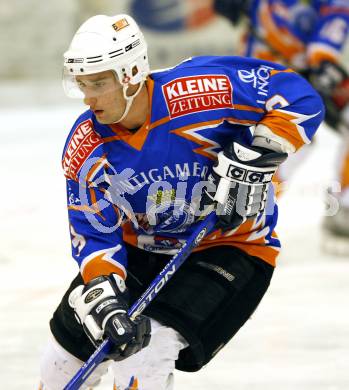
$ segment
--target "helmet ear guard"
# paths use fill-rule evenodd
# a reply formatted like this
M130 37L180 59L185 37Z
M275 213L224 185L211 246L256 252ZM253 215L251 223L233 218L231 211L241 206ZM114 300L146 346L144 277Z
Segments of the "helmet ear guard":
M126 88L129 83L134 85L143 82L146 78L150 71L147 52L147 45L143 35L133 18L125 14L121 14L112 17L101 15L94 16L86 21L78 30L74 36L68 50L64 54L63 86L67 95L71 97L81 97L82 92L75 90L79 88L75 81L75 76L80 75L88 75L110 70L115 72L122 86Z
M116 71L117 75L119 79L122 84L127 84L129 83L134 85L144 81L147 76L149 72L150 71L144 72L144 68L145 70L147 65L149 70L149 66L147 63L147 55L145 53L143 60L146 64L139 64L142 60L138 58L134 61L130 63L126 64L122 67L120 72ZM142 71L143 68L143 73Z

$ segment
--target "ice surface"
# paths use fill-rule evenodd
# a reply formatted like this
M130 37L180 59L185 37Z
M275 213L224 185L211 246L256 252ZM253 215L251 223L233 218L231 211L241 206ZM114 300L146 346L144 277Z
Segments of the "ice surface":
M349 286L349 258L339 258L322 253L320 224L324 207L323 190L331 182L335 157L340 140L326 128L322 128L312 151L292 180L291 188L280 201L279 235L283 241L283 251L269 291L257 311L230 343L206 368L195 374L176 373L176 390L210 390L215 389L246 390L349 390L349 312L348 308ZM39 358L48 334L48 320L77 269L70 255L70 251L65 202L65 185L60 165L61 153L67 132L81 110L81 106L29 108L24 106L0 109L1 127L0 157L2 184L1 188L0 263L1 276L0 291L1 334L0 355L1 389L35 389L39 380L38 369ZM111 389L111 378L107 377L100 389Z

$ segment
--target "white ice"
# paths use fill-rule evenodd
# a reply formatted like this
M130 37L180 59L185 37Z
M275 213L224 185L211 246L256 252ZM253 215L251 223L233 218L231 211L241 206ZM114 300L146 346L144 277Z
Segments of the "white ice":
M291 188L280 201L279 234L283 242L283 250L269 291L252 318L210 364L198 373L191 374L176 372L176 390L210 390L214 389L247 390L349 390L349 256L342 258L324 254L321 249L321 221L324 208L323 190L332 180L334 160L340 142L336 135L322 127L310 156L292 180ZM65 182L60 165L61 153L67 133L81 109L78 105L68 108L62 105L27 108L23 105L0 109L1 129L0 161L2 182L0 196L1 203L0 246L0 331L0 388L8 390L37 389L39 357L48 335L48 321L68 284L77 271L76 265L70 257L70 249L65 201ZM111 378L106 377L99 389L112 389Z

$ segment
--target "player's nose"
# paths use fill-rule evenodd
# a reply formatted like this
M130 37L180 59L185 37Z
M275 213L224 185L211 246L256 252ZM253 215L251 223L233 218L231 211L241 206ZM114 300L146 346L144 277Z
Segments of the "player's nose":
M90 106L90 107L92 110L95 106L97 102L97 101L96 97L91 97L85 96L85 98L83 100L85 105Z

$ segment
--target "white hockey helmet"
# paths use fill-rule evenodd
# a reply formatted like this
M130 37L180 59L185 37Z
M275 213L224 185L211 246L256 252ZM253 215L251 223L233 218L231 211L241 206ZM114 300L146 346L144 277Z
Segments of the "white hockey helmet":
M143 35L134 19L128 15L123 14L112 16L98 15L89 19L83 23L74 36L68 50L64 54L63 88L66 94L70 97L74 97L83 98L84 97L77 84L75 78L78 75L87 75L110 70L114 71L124 90L124 96L127 97L126 90L129 83L134 84L143 83L150 71L149 67L147 51L147 45Z

